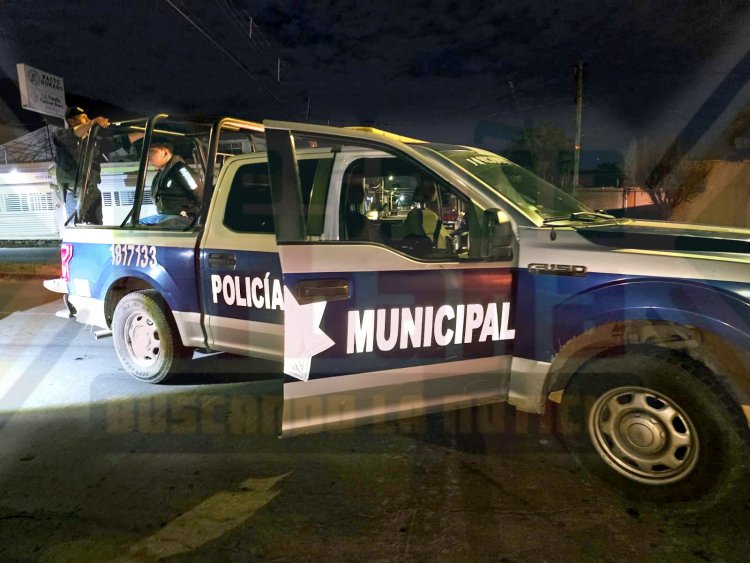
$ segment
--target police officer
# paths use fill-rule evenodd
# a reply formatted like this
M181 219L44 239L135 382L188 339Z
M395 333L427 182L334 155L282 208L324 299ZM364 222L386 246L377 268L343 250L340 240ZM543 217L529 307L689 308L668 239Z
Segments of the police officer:
M156 224L168 222L176 222L187 225L199 212L202 198L202 186L180 156L174 154L172 144L166 141L156 140L151 143L149 154L149 162L159 170L153 180L151 188L152 197L156 205L158 214L139 219L142 224Z
M76 180L82 154L81 152L82 144L89 135L94 124L106 129L109 125L109 119L100 116L90 120L85 111L79 107L70 107L66 112L65 117L68 127L55 134L54 141L56 148L56 171L57 183L61 187L68 217L77 209L79 221L87 223L102 224L101 194L98 189L100 178L100 153L95 146L89 177L89 188L82 191L84 196L79 203L79 198L82 194L76 191ZM82 169L81 173L86 174Z

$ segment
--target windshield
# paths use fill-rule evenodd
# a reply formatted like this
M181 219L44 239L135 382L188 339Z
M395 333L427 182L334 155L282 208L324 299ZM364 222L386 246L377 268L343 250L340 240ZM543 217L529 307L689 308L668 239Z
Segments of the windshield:
M522 210L530 214L536 214L545 219L573 216L578 213L592 213L590 209L571 196L541 178L501 156L479 149L432 146L434 150L445 156L465 170L482 181L495 191L514 203Z

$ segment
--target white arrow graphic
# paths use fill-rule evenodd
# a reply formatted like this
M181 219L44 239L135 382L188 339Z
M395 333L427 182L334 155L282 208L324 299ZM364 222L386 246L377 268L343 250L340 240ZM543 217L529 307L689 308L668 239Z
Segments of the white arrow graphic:
M286 285L284 291L284 373L305 382L309 379L312 357L326 350L334 345L334 341L319 328L327 302L317 302L303 305L299 304L290 290Z

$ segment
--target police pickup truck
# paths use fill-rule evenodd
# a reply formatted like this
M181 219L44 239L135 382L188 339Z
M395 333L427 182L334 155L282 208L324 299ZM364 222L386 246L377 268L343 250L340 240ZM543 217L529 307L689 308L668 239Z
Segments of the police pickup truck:
M501 156L477 148L424 142L367 128L339 128L274 121L261 124L226 118L199 125L158 115L145 121L112 126L106 133L144 131L140 159L125 176L136 183L125 210L108 225L80 225L71 216L62 243L62 278L45 284L65 296L78 321L112 331L116 352L126 371L143 382L159 383L178 374L195 349L277 359L283 363L284 393L283 436L503 400L530 414L556 407L567 442L582 463L638 499L695 499L728 488L745 472L750 411L750 232L694 225L620 219L588 209L572 197ZM180 221L144 224L139 220L156 195L148 193L149 146L157 136L168 137L205 186L201 212Z

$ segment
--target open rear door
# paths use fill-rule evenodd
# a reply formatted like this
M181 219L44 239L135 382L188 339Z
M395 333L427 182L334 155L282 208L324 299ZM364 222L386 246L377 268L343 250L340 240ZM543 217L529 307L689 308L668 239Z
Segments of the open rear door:
M383 242L338 237L329 223L343 222L344 200L341 185L359 146L362 154L381 155L364 163L363 169L375 162L398 163L394 153L412 150L394 141L384 141L381 147L373 135L317 126L267 121L265 125L273 200L275 228L284 283L284 405L282 432L284 436L316 430L338 428L481 403L500 401L506 399L513 333L510 327L511 263L462 262L454 258L419 260ZM335 159L323 208L312 209L314 197L300 189L299 157L307 150L323 150L317 140L306 140L318 136L328 142ZM320 223L323 216L326 232L309 236L307 224ZM410 161L418 172L421 164Z

